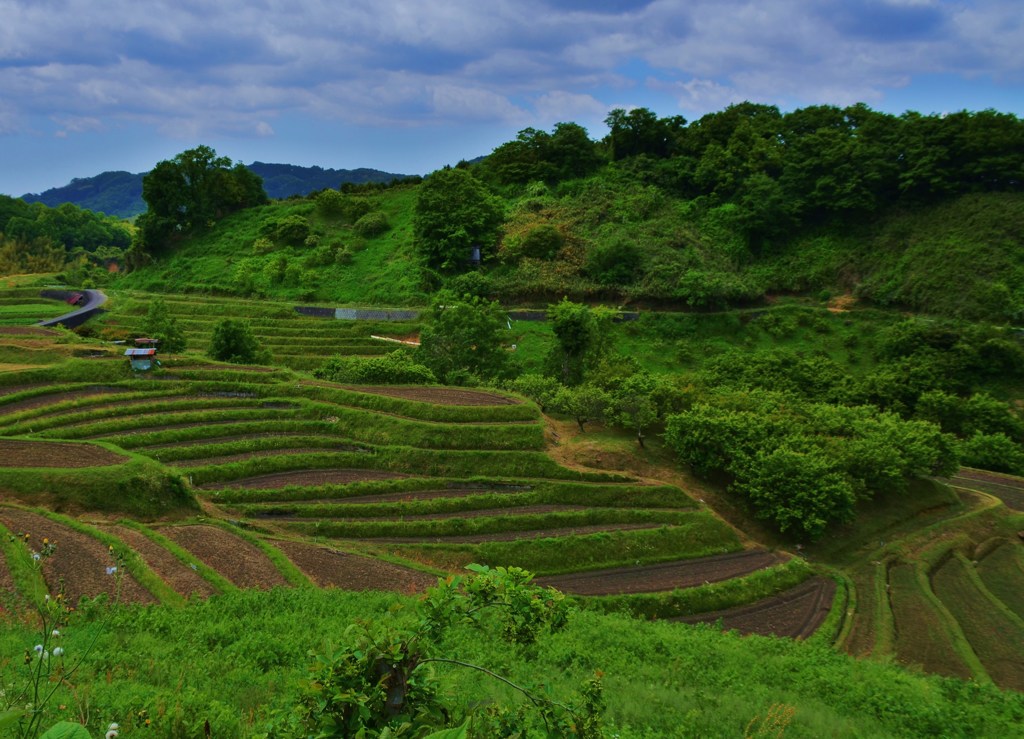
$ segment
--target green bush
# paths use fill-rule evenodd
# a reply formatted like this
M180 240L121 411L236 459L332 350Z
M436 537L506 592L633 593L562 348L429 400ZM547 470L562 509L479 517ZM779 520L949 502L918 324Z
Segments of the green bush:
M315 377L341 383L386 384L435 384L437 379L431 370L415 361L411 353L404 350L398 350L379 357L367 358L336 356L330 359L313 373Z
M254 363L266 358L265 352L260 348L259 344L248 323L232 319L223 319L214 326L210 347L208 353L213 359L235 363Z
M372 211L362 216L354 223L353 228L357 233L365 237L370 238L378 236L388 231L391 227L385 214L381 211Z

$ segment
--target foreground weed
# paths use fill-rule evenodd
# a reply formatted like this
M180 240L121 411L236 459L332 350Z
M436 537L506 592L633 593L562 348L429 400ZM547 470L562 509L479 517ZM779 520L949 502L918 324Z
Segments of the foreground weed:
M52 597L47 593L33 600L38 631L38 643L25 649L24 656L11 676L5 676L0 694L0 733L19 739L33 739L39 735L48 714L48 707L59 690L64 689L75 695L77 690L71 680L95 644L100 631L95 630L85 649L77 654L69 654L63 645L65 636L72 627L71 618L74 609L67 602L61 589ZM41 739L90 739L90 735L83 724L60 720L41 735ZM57 551L57 544L44 537L39 550L32 550L30 534L23 534L11 538L22 541L29 550L32 566L39 576L44 561ZM109 551L115 563L106 568L106 575L116 577L115 603L120 592L123 556L110 547ZM104 739L113 739L118 736L118 724L110 723ZM88 720L88 715L81 715L83 723Z

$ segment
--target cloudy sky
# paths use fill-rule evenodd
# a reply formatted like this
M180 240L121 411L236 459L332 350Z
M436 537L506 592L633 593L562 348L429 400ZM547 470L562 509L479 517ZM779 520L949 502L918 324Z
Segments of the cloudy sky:
M663 116L681 114L691 119L744 99L778 105L783 111L811 104L864 102L884 112L998 109L1024 116L1024 11L1019 0L220 0L0 0L0 194L36 192L108 170L148 171L156 162L204 142L235 161L282 162L338 168L370 167L398 173L426 173L448 163L485 154L526 126L548 129L558 121L578 121L597 139L607 133L603 120L611 108L645 106Z

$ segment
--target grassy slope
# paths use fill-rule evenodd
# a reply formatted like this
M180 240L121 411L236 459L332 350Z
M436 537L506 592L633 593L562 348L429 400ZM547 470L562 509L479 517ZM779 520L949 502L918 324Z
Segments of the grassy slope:
M705 629L629 620L621 616L578 613L564 633L546 637L530 655L518 655L498 640L469 629L452 634L442 653L496 669L521 684L552 683L557 697L567 696L597 670L604 671L610 735L624 737L741 736L750 723L759 726L774 706L792 715L784 734L788 737L965 736L1010 736L1024 712L1024 699L1017 693L1000 693L991 687L913 675L891 665L853 660L824 648L781 640L738 637ZM200 735L207 719L216 737L247 736L257 729L266 709L293 705L310 650L320 651L354 619L382 615L401 597L331 591L278 589L269 593L241 592L178 608L121 609L97 621L77 619L63 631L62 642L68 654L80 655L94 635L97 640L74 681L89 686L91 729L102 731L101 722L119 720L123 736ZM439 668L446 698L457 715L480 700L509 702L521 700L477 673ZM17 655L33 637L17 624L0 627L0 649ZM75 702L72 696L59 691L54 704ZM246 630L237 631L240 618L245 618ZM143 728L143 717L149 717L154 725Z
M210 293L257 297L268 296L286 300L312 300L337 304L394 306L426 303L426 299L412 250L411 214L415 199L415 190L412 186L393 188L373 198L374 208L386 212L391 229L378 237L367 239L357 235L348 224L323 219L307 200L287 200L234 214L220 222L212 229L176 247L170 255L145 268L125 276L116 283L120 287L170 293ZM344 265L334 263L304 268L305 275L291 274L279 279L274 278L276 260L282 256L295 271L313 249L306 247L280 247L268 254L254 254L252 247L264 225L289 216L300 216L308 219L312 231L321 237L321 243L347 246L353 254L352 264ZM249 270L254 276L247 283L240 275Z
M975 194L916 209L877 213L836 224L818 226L751 251L723 208L709 212L610 170L588 180L570 183L539 197L506 192L506 232L486 270L506 303L544 305L563 296L691 307L713 307L759 300L765 292L831 293L852 292L877 304L970 319L1010 317L1024 300L1024 195L1009 193ZM166 292L203 292L356 305L425 305L430 297L412 245L412 213L417 191L413 185L393 188L369 196L373 208L385 212L392 229L368 240L357 235L349 224L320 217L310 200L288 200L233 215L150 266L118 279L123 287ZM354 256L351 265L302 266L310 247L284 247L260 256L251 249L264 224L292 215L304 216L322 244L345 245ZM638 245L643 259L640 270L628 284L603 285L587 272L588 257L597 249L622 241ZM554 259L505 260L511 246L538 225L554 225L566 235L565 245Z

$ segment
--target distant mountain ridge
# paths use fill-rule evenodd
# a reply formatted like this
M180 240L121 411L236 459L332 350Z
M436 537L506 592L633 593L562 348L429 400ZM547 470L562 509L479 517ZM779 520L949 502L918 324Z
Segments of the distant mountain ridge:
M39 202L52 208L66 202L90 210L124 218L131 218L146 211L146 205L142 197L142 180L146 173L135 174L123 171L108 171L89 178L75 178L67 185L37 194L26 194L21 197L27 202ZM308 167L286 164L257 162L245 166L263 179L265 190L271 199L282 199L294 195L303 195L327 188L336 188L344 183L389 182L394 179L404 179L412 175L389 173L370 168L346 169L327 169L317 166Z

